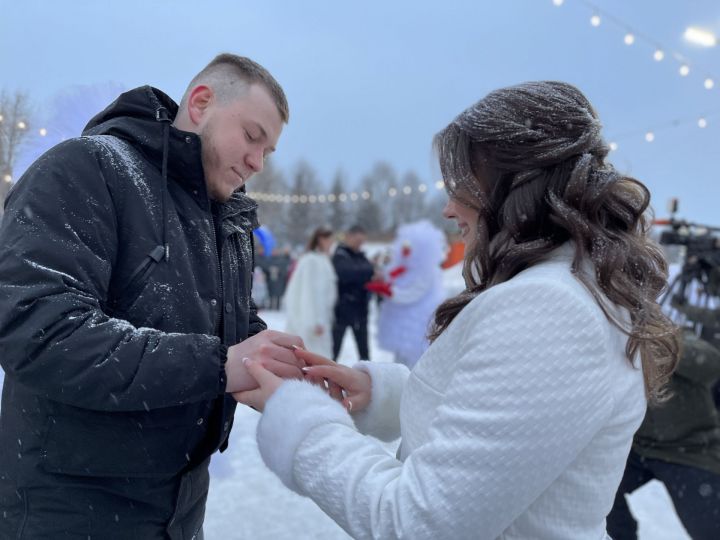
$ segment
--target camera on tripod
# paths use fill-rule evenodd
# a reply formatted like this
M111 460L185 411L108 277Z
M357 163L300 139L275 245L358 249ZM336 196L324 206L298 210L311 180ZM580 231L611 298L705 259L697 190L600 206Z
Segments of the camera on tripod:
M671 229L662 231L659 241L661 245L672 246L682 246L684 250L684 260L679 274L674 278L661 302L663 305L668 297L672 299L674 307L679 308L689 301L689 292L688 287L691 283L698 286L698 296L706 301L711 297L720 297L720 238L718 234L720 227L713 227L677 219L673 216L677 210L677 199L671 200L671 218L667 220L656 220L655 225L668 225Z

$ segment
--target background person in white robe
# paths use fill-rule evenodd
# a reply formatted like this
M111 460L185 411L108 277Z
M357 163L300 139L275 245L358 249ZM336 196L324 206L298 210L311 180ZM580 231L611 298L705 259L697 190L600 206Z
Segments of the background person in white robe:
M289 488L312 499L355 539L465 539L600 540L606 537L606 520L624 469L632 438L644 415L647 398L656 399L678 361L678 334L655 300L666 283L667 267L660 248L647 237L649 193L645 185L616 171L606 160L608 148L600 136L600 123L590 103L577 88L561 82L531 82L494 91L462 113L434 138L449 198L444 215L458 223L467 248L464 258L466 290L443 303L436 312L430 346L411 372L403 365L366 362L349 369L298 349L295 355L313 365L303 369L310 378L322 377L343 387L332 392L346 407L330 398L321 387L305 381L283 381L252 360L245 362L261 388L234 394L239 401L265 410L257 429L258 446L265 462ZM403 436L397 457L363 433L388 438Z
M337 278L329 256L334 239L333 231L324 227L319 227L313 233L307 247L307 252L300 257L290 278L285 295L285 305L287 320L286 332L301 336L307 349L327 357L332 356L332 337L331 332L334 307L337 296Z

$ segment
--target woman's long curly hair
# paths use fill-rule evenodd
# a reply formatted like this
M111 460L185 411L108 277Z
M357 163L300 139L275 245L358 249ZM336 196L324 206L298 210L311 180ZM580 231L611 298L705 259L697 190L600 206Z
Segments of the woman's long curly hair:
M660 308L656 300L667 284L667 265L660 247L648 237L649 221L646 215L651 194L641 182L623 175L605 160L609 149L600 136L601 125L591 104L577 88L563 82L531 82L494 91L461 114L433 139L449 197L479 213L476 240L467 247L463 272L467 290L443 303L437 310L429 338L434 341L471 300L488 288L508 280L525 269L541 261L562 244L572 240L576 250L571 270L593 295L611 323L628 335L626 353L629 360L640 354L648 398L657 401L678 362L679 340L676 328ZM608 311L608 301L629 311L629 322ZM582 261L590 259L595 269L594 279L581 271Z

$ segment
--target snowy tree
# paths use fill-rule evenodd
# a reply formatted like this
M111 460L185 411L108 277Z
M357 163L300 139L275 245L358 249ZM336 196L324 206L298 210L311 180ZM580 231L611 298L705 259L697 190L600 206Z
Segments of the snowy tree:
M15 178L13 175L17 159L24 145L32 138L29 99L26 93L18 92L9 92L3 89L0 94L0 216L2 213L2 209L5 198Z
M269 229L278 240L287 241L287 210L289 205L284 202L261 200L258 203L258 217L261 224ZM256 191L271 194L282 195L289 194L289 189L287 181L281 170L274 166L273 160L268 160L265 164L263 170L252 178L247 188L249 192Z
M347 186L342 171L338 170L334 177L330 193L334 194L334 200L329 203L329 214L328 219L330 227L337 232L343 231L348 225L348 203L341 200L340 195L347 193Z
M316 203L302 202L302 198L314 194L322 193L323 189L314 170L308 163L301 162L297 167L293 175L290 193L295 201L286 206L287 224L286 239L293 246L299 246L304 245L315 228L326 223L326 205Z
M371 172L362 179L361 190L370 194L370 198L361 202L358 206L356 218L357 222L365 227L372 234L391 232L395 227L394 208L394 200L398 192L397 176L393 168L385 162L377 162Z
M425 201L426 192L420 190L421 181L417 175L413 172L409 171L403 177L398 188L398 193L394 199L393 210L392 214L394 219L394 229L401 225L429 217Z

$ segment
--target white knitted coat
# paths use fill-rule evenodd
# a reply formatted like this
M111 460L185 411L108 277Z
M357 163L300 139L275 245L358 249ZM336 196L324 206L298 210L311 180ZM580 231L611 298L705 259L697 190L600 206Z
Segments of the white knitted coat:
M334 316L334 308L337 295L337 276L328 255L318 252L308 252L301 256L289 280L284 299L286 315L286 332L300 336L308 350L327 357L332 357L332 341L331 332ZM314 332L317 326L323 326L323 332L320 336Z
M270 399L258 427L258 444L265 462L289 488L311 498L354 538L599 540L605 537L605 521L623 472L632 438L641 421L646 407L641 373L625 357L626 337L610 324L588 291L570 272L572 249L565 245L549 261L535 266L475 298L432 345L409 375L403 365L362 363L357 367L370 373L373 381L371 407L353 417L316 387L300 381L286 381ZM397 459L358 431L388 439L401 433L402 441Z

